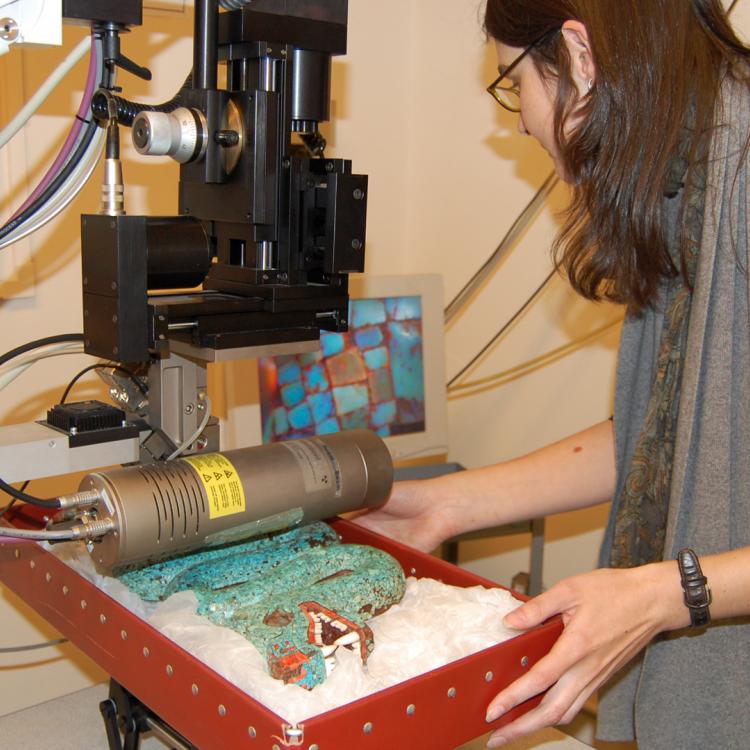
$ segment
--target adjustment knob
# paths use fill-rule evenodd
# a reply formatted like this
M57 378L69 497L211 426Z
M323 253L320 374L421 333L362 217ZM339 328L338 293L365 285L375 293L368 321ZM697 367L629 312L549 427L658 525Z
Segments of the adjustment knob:
M168 155L180 163L185 163L197 160L205 153L207 142L205 117L198 110L181 107L169 113L145 111L138 114L132 125L132 137L135 148L140 153L146 155Z

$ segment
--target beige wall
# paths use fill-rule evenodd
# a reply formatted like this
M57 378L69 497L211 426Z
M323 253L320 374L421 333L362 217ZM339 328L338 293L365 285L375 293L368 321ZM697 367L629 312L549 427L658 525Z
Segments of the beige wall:
M334 62L334 118L326 131L333 155L354 159L355 170L369 174L368 273L442 272L448 300L492 251L552 167L547 155L530 139L517 134L515 118L499 110L483 90L496 68L492 52L484 43L478 20L480 0L350 0L349 55ZM477 396L450 400L451 458L473 467L530 450L610 415L617 330L613 330L589 346L549 366ZM78 214L97 209L98 182L96 178L63 216L0 266L0 351L34 338L81 328ZM528 230L471 307L447 332L447 370L455 373L512 314L550 269L549 246L556 227L554 215L565 203L565 187L558 187L542 216ZM580 302L558 280L470 374L478 377L502 371L588 333L618 313L615 309ZM174 93L190 66L191 8L183 12L180 0L164 0L158 4L171 10L148 13L144 25L124 38L124 52L155 72L151 85L122 74L120 81L129 98L158 101ZM7 657L0 654L0 713L15 710L104 678L94 666L68 648ZM0 160L0 215L6 216L23 192L25 181L17 179L20 162L30 165L34 174L55 154L78 102L86 66L82 62L13 144L12 165ZM545 584L594 565L606 507L547 520ZM257 408L253 395L254 364L247 362L218 368L210 374L215 410L222 419L226 447L257 442ZM5 424L39 418L87 358L70 356L38 366L0 393L0 420ZM176 206L177 168L168 161L136 159L126 148L127 207L130 212L172 213ZM528 540L522 537L466 543L461 551L464 565L507 584L514 572L527 568ZM0 87L10 91L5 103L27 99L66 52L52 49L12 53L0 59ZM2 646L36 642L54 634L1 587ZM55 493L76 483L72 479L33 483L37 493ZM750 29L749 0L740 0L737 18L743 29ZM73 47L84 31L66 26L65 51ZM95 380L85 380L76 394L82 398L96 394ZM0 110L1 124L13 113Z

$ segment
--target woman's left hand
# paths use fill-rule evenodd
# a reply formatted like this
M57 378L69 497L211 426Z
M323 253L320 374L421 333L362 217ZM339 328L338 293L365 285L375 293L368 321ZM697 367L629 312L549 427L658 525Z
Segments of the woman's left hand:
M487 722L494 721L522 702L548 690L539 705L495 732L490 739L488 747L499 747L508 741L546 727L570 722L595 690L650 642L660 631L688 626L690 621L688 610L683 604L679 573L674 561L627 569L601 569L564 580L509 614L504 624L516 629L527 629L540 624L552 616L561 615L565 628L549 653L524 675L498 694L487 708Z

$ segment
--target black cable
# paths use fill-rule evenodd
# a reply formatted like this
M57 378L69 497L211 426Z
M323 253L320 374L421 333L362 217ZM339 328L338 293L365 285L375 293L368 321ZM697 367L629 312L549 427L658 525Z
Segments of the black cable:
M142 111L169 113L183 105L184 99L183 95L185 90L191 88L193 77L191 72L177 93L168 101L156 104L147 104L136 102L117 96L106 90L106 87L95 92L92 98L91 110L96 119L106 122L110 116L110 103L114 105L117 123L126 126L132 126L134 120Z
M133 371L123 366L112 363L103 363L99 362L88 366L79 371L71 380L66 387L63 393L59 403L64 404L71 390L77 381L84 375L90 371L98 369L112 369L123 373L127 375L145 397L148 393Z
M4 517L8 513L18 500L17 498L13 497L10 501L0 512L0 518ZM26 480L20 488L20 492L24 492L30 483L31 480Z
M59 509L60 506L59 499L55 498L51 499L45 499L36 497L28 494L20 490L17 490L0 478L0 489L15 499L41 507Z
M84 337L82 333L74 334L60 334L46 337L29 342L0 355L0 366L25 353L52 344L79 341L83 341ZM26 494L24 491L26 484L21 490L17 490L0 478L0 489L8 494L15 500L19 500L43 507L58 508L60 503L55 499L45 499ZM3 515L9 510L13 503L12 501L3 511Z
M1 355L0 356L0 366L2 366L11 360L25 353L53 344L79 341L83 342L84 338L83 333L69 333L67 334L61 334L40 338L19 346Z
M511 240L525 224L527 217L536 207L541 198L549 194L556 185L559 180L554 171L549 174L535 194L512 223L496 248L458 292L454 296L452 300L445 306L444 310L447 320L454 315L454 309L468 290L472 288L476 282L492 265L498 257L498 255L503 253Z
M29 219L41 209L58 190L81 160L91 142L98 127L96 123L92 122L87 126L83 136L77 147L65 165L35 201L31 204L21 213L0 228L0 241L20 225Z
M461 370L448 381L447 386L449 388L487 352L492 346L503 334L533 302L548 283L557 272L555 267L544 280L527 299L522 305L500 329Z
M78 165L86 152L98 127L97 123L92 120L86 127L79 143L65 165L35 201L31 204L21 213L0 228L0 241L39 211L57 192L60 187ZM111 84L111 74L105 70L106 81L103 85L108 88Z

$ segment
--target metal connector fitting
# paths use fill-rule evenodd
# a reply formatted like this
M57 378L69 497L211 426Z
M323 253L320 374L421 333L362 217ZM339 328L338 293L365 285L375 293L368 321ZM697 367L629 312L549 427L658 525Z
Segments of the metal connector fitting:
M71 539L76 540L90 539L103 536L115 530L116 525L112 518L107 520L95 521L79 525L74 527L70 530L71 534Z
M64 510L96 505L103 499L99 490L83 490L70 495L62 495L58 497L59 505L60 509Z

